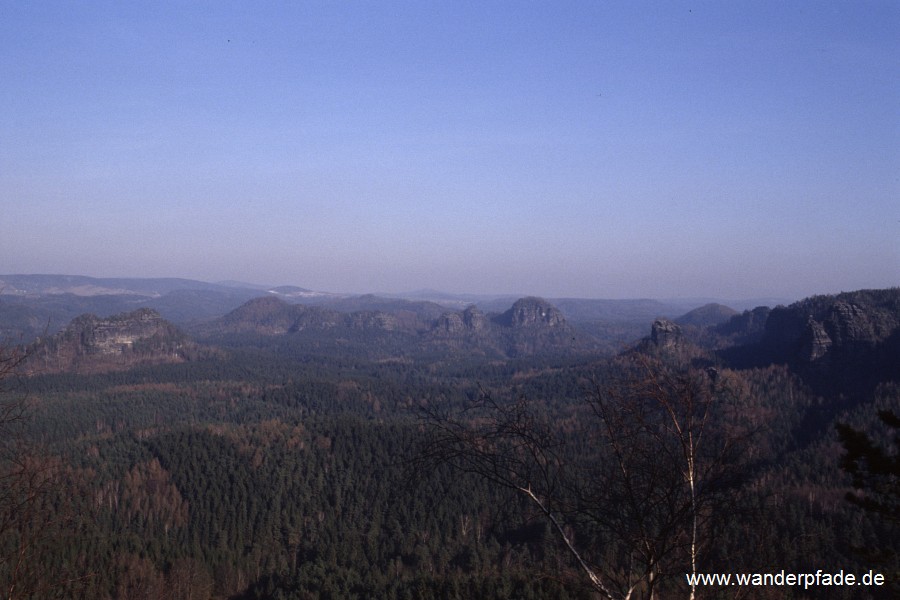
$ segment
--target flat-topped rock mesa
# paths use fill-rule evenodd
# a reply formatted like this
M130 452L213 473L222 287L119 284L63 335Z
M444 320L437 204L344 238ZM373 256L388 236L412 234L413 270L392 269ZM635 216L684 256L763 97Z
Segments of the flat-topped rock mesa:
M585 337L575 330L556 307L544 299L535 297L526 297L516 301L509 310L493 318L493 322L500 326L500 333L506 355L513 357L526 356L549 353L562 353L583 350L591 345Z
M197 346L178 328L161 317L155 310L142 308L131 312L103 318L88 314L76 318L62 331L48 338L36 341L30 348L27 364L28 372L70 372L91 373L124 369L139 364L151 364L183 362L196 352Z
M565 318L557 308L544 299L536 297L525 297L516 301L509 310L494 318L495 322L500 325L516 329L527 328L541 328L566 327L567 323Z

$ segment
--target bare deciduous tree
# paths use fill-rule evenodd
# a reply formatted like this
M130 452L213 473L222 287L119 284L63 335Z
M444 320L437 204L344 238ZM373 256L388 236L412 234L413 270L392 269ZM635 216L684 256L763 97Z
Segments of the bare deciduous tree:
M28 396L16 387L18 371L27 356L15 348L0 347L0 593L5 599L70 597L87 578L83 575L73 575L69 567L53 564L47 559L47 552L62 547L65 534L74 534L70 511L73 496L67 495L62 466L58 460L40 453L28 441L23 429L28 412Z
M504 402L484 390L462 410L450 411L429 404L421 407L428 438L418 458L424 464L446 463L521 494L547 518L555 534L594 590L609 599L630 599L637 593L656 599L662 586L674 580L684 582L684 573L697 573L711 537L710 526L740 481L742 448L749 435L725 416L738 393L719 372L692 369L674 370L645 355L635 354L619 360L603 379L587 383L584 400L575 406L553 408L522 396ZM688 589L691 598L696 597L696 589Z

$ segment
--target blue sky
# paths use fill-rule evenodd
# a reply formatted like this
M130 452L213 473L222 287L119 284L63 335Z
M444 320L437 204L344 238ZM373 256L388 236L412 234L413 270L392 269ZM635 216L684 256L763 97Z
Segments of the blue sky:
M171 2L0 2L0 272L243 280L333 291L405 291L423 288L475 293L526 293L557 297L786 297L900 285L900 4L893 2Z

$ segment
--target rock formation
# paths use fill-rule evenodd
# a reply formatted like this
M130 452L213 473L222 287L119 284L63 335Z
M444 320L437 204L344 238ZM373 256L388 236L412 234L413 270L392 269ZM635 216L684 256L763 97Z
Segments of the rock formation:
M679 347L681 343L682 335L680 326L667 319L657 319L652 324L650 337L652 344L661 349L673 349Z
M31 347L28 367L31 372L97 372L123 369L137 364L182 362L196 351L196 346L176 327L164 319L155 310L143 308L132 312L103 318L88 314L75 319L61 332L44 340L39 340Z
M735 366L764 366L775 363L788 365L822 394L869 394L878 381L900 381L900 287L880 290L863 290L835 295L814 296L788 306L780 306L769 310L760 339L722 350L719 355L728 363ZM746 318L746 314L732 319L727 325L734 325L735 319Z
M546 300L535 297L527 297L516 301L510 309L495 319L497 323L514 328L555 327L566 325L566 321L561 312Z

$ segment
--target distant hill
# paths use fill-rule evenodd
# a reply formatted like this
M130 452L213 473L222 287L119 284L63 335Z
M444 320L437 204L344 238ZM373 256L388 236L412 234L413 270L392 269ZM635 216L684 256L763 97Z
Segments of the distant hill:
M684 312L684 306L657 301L650 299L627 299L623 300L603 299L564 299L550 299L570 321L586 322L591 321L622 322L636 322L649 323L656 318L663 316L674 317Z
M660 317L674 318L712 300L687 300L675 299L671 300L641 299L603 299L587 298L547 297L546 300L556 306L571 323L651 323L653 319ZM421 290L404 294L383 294L388 297L433 302L442 306L459 309L474 305L484 312L502 312L523 295L496 295L450 294L432 290Z
M281 335L306 329L330 329L342 324L345 316L335 311L321 308L289 303L275 296L268 296L252 299L224 316L204 324L196 329L200 333L207 335L242 333L254 333L262 335Z
M696 327L708 327L720 324L727 321L739 312L727 306L716 303L710 303L697 308L675 319L675 323L684 326L684 325Z
M366 317L358 315L373 331L385 324L384 330L428 335L445 313L456 312L461 318L463 309L473 305L483 314L493 317L508 310L520 298L495 295L450 294L428 289L397 295L354 295L330 293L293 285L267 286L231 281L214 283L178 278L98 278L64 275L0 275L0 342L20 344L61 331L73 319L83 314L108 315L132 311L139 307L153 308L167 321L192 330L201 323L215 321L253 299L265 295L288 303L344 313L373 313ZM546 298L577 333L575 337L578 346L591 339L609 352L617 352L640 338L656 318L689 318L699 327L706 327L725 313L708 308L693 314L700 300ZM709 331L722 345L747 341L752 335L739 332L743 326L734 323L735 332L726 335ZM507 339L496 344L497 352L504 353L524 340L514 341L509 331L503 336L495 332L494 337ZM337 322L336 317L313 311L305 317L313 321L318 318ZM470 333L451 343L476 347ZM450 345L450 337L432 336ZM485 332L476 335L485 344Z
M486 314L473 305L462 311L446 312L436 321L427 335L427 344L435 346L508 357L517 357L556 353L567 354L598 350L598 346L595 340L571 326L558 308L546 300L535 297L526 297L515 301L511 307L502 313Z
M292 336L298 339L307 339L320 346L324 343L364 344L379 337L392 336L396 345L401 344L407 354L463 351L502 357L530 356L536 354L581 352L597 348L591 339L571 327L558 309L546 301L538 298L522 298L504 313L487 315L473 306L460 311L450 311L429 303L383 299L372 296L348 300L340 304L345 310L355 306L380 307L385 310L351 310L343 312L326 307L289 304L275 297L257 298L246 303L225 316L197 327L197 334L213 340L229 335L248 334L267 336ZM440 313L435 318L427 318L439 309Z
M244 287L237 283L214 284L195 280L171 278L144 279L130 278L98 278L62 275L0 275L0 339L13 343L28 343L36 338L61 331L73 318L86 313L105 315L132 311L139 307L153 308L168 320L180 324L185 324L221 316L262 293L258 286Z
M728 339L734 344L749 344L758 342L762 337L771 308L765 306L760 306L750 310L746 310L742 313L734 315L728 320L718 324L712 328L713 332L720 337Z
M331 293L312 290L295 286L279 286L265 290L268 293L291 302L309 304L316 304L329 301L333 299L343 298L345 295Z
M38 296L68 294L87 297L103 295L107 296L130 295L157 297L176 290L217 290L225 286L200 281L178 278L96 278L84 276L58 275L0 275L0 294L8 296Z
M597 352L601 344L573 325L555 304L535 296L518 299L505 311L487 314L474 306L452 311L431 302L384 298L370 295L332 301L326 307L289 303L274 294L250 299L222 316L190 325L190 331L207 339L230 335L288 336L338 348L342 345L362 348L376 340L377 352L403 352L411 356L426 352L458 352L504 357ZM715 350L725 364L739 368L785 363L823 392L855 393L870 389L877 381L900 380L900 287L811 297L786 307L762 307L740 313L720 304L707 304L674 319L653 319L650 342L659 347L681 347L683 343L700 345ZM103 318L87 313L72 320L58 333L40 334L40 341L31 347L33 370L95 372L150 362L180 362L201 352L185 333L149 306ZM39 295L32 304L0 299L0 316L36 331L42 327L42 316L55 308L57 315L88 305L113 310L135 294L79 296L64 292L43 295L33 286L30 293ZM228 304L214 289L173 289L152 301L170 304L173 313L183 304L207 304L207 311L220 310ZM48 275L41 284L57 290L61 282ZM85 286L82 278L70 278L70 285Z
M435 319L445 312L448 307L434 302L426 301L414 301L396 298L389 298L368 294L336 299L322 303L322 306L342 312L377 311L386 312L398 315L402 313L407 313L421 319L428 321Z

